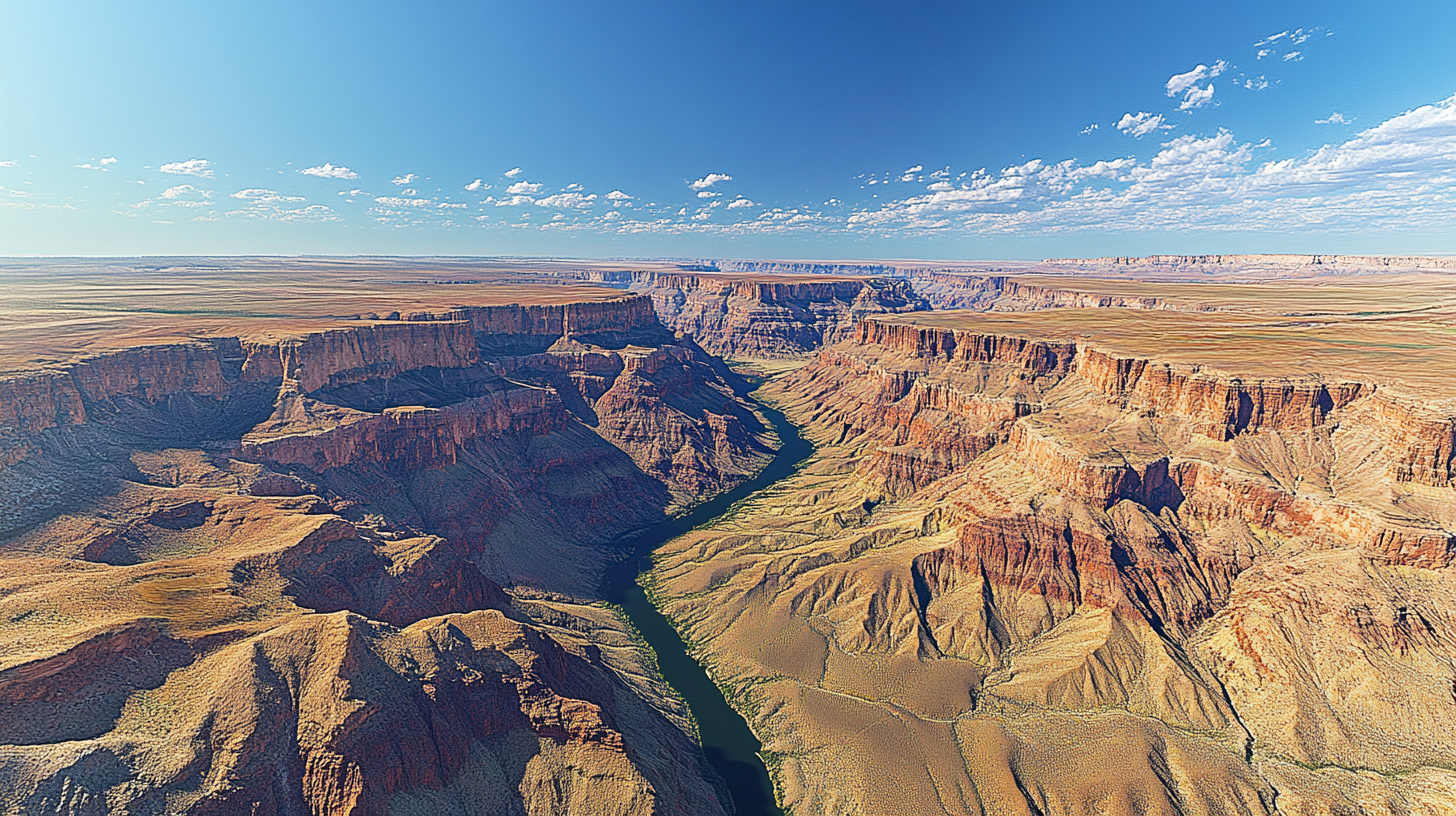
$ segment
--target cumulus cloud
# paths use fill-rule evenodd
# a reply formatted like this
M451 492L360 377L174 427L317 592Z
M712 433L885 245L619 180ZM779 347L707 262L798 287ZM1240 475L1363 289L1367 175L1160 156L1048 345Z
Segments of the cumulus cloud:
M227 212L228 218L240 218L284 222L322 223L342 220L335 211L325 205L312 205L300 208L284 208L270 202L255 202L251 206Z
M230 197L242 200L266 203L287 202L297 202L305 200L303 197L282 195L275 191L261 188L250 188L231 193Z
M359 177L357 173L344 166L334 166L326 161L324 164L299 170L301 174L324 178L347 180L353 180Z
M744 208L756 206L756 203L746 198L740 197L728 203L727 206L730 209Z
M1344 115L1338 112L1333 112L1328 118L1315 120L1315 124L1339 124L1343 125L1351 123L1351 120L1347 119Z
M544 185L537 183L533 183L523 180L510 185L507 189L506 192L512 195L534 195L542 190Z
M1041 234L1087 231L1189 231L1291 232L1368 234L1371 229L1410 231L1441 229L1456 221L1456 98L1408 111L1341 143L1325 146L1304 157L1256 163L1268 143L1241 143L1228 130L1209 136L1184 135L1167 141L1150 160L1117 159L1085 165L1071 160L1053 164L1035 160L993 173L977 170L957 189L935 191L854 211L836 229L855 234L929 235L956 229L981 234Z
M485 184L483 183L482 179L477 178L476 180L466 185L464 189L471 191L478 191L484 189L489 189L491 185Z
M611 201L616 202L633 200L633 197L619 190L614 190L606 194L605 198Z
M732 181L732 176L727 174L713 173L709 173L704 177L696 180L689 183L694 190L702 191L720 182Z
M1438 103L1420 107L1397 116L1339 145L1325 145L1306 158L1275 161L1260 167L1253 179L1254 185L1266 190L1274 187L1307 190L1313 187L1386 185L1394 181L1422 179L1428 184L1442 182L1449 186L1456 185L1456 94Z
M172 200L194 195L208 196L211 194L201 190L190 184L183 184L175 186L169 188L160 193L159 198L163 199Z
M1193 69L1185 73L1173 75L1166 83L1166 95L1170 97L1184 96L1179 108L1181 110L1192 110L1208 103L1214 95L1214 85L1210 80L1226 71L1230 66L1225 60L1218 60L1211 67L1200 63Z
M706 199L716 197L722 194L720 192L703 190L705 191L700 191L696 194L698 198Z
M590 207L597 198L596 194L584 194L575 191L559 193L536 200L535 204L539 206L554 207L568 209L585 209Z
M507 178L513 178L522 172L522 167L516 167L512 169L507 171L503 175Z
M1144 111L1136 114L1126 113L1116 125L1117 129L1134 138L1139 138L1162 129L1170 129L1171 125L1165 124L1164 117L1160 114L1152 114Z
M205 178L214 178L213 162L203 159L191 159L186 161L166 163L161 165L159 169L163 173L195 176Z
M399 186L407 185L414 181L417 177L416 174L410 173L404 175L395 177L391 182L393 184Z
M1078 132L1083 135L1084 135L1093 133L1099 129L1099 125L1096 123L1092 123L1085 128Z
M17 162L13 160L0 160L0 168L13 168L18 166Z
M418 208L425 207L432 203L430 199L420 198L409 198L389 196L383 196L374 198L375 203L389 207L402 208Z

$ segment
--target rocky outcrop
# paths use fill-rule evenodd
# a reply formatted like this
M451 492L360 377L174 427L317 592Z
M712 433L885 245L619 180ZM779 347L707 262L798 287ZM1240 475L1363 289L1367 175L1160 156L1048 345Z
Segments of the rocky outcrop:
M632 287L649 295L665 326L691 336L706 350L718 356L772 359L799 356L847 337L856 323L867 315L922 310L929 307L900 279L868 278L815 280L804 278L776 280L771 277L683 273L638 273Z
M6 380L0 512L6 566L0 578L0 812L372 813L452 812L464 802L496 813L721 814L730 807L695 743L692 722L616 611L572 599L593 596L625 533L662 521L666 512L747 479L772 455L771 438L713 361L663 328L645 296L601 302L462 308L276 339L225 338L129 349Z
M1123 256L1081 259L1069 258L1047 259L1041 263L1054 267L1069 267L1081 270L1102 270L1114 272L1175 270L1210 275L1223 274L1242 271L1279 270L1295 270L1325 274L1358 274L1363 272L1456 270L1456 259L1408 256L1304 255L1292 254L1235 254L1231 255L1159 255L1140 257Z
M713 524L661 549L649 586L778 762L776 783L792 812L1102 812L1111 802L1169 800L1155 812L1282 812L1290 800L1318 810L1331 791L1358 784L1394 812L1451 809L1444 759L1456 719L1451 619L1436 610L1456 599L1456 512L1448 475L1450 420L1440 406L1391 384L1317 375L1295 378L1247 376L1118 351L1119 337L1038 329L1041 318L930 316L865 320L854 335L764 389L821 446L798 473ZM970 785L977 798L946 805L945 792ZM1101 747L1078 751L1079 727ZM903 779L890 794L876 780Z
M1029 311L1058 308L1117 308L1180 311L1211 311L1213 307L1192 303L1182 303L1152 295L1100 293L1078 290L1075 280L1069 280L1063 285L1050 285L1045 278L1038 278L1036 283L1010 276L935 270L915 270L909 273L915 290L936 309L972 309L980 311Z
M551 387L567 397L571 408L601 436L628 454L640 469L669 486L678 505L691 505L748 477L764 464L771 449L766 427L735 395L732 384L720 378L704 353L692 344L677 344L650 350L575 350L569 347L548 353L513 358L497 366L503 375Z

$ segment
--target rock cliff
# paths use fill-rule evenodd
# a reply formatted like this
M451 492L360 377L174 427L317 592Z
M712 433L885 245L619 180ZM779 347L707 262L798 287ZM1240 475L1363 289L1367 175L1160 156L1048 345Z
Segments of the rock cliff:
M278 338L224 337L127 349L0 381L5 430L0 559L0 812L383 813L487 812L722 813L729 806L695 742L691 720L625 621L613 610L589 604L622 535L747 477L769 459L773 442L728 373L658 323L649 298L453 308Z
M1439 402L1391 382L1332 375L1270 376L1257 358L1235 371L1188 363L1196 349L1166 360L1127 352L1123 337L1055 329L1069 310L993 319L976 315L876 318L765 389L820 447L798 474L714 524L660 550L651 591L764 742L780 793L794 813L934 812L1435 813L1456 807L1449 733L1456 732L1456 627L1444 609L1456 602L1456 501L1450 479L1450 417ZM1337 791L1357 791L1367 805L1347 812ZM1123 319L1124 331L1160 331ZM1382 342L1377 331L1346 342Z
M855 324L866 315L915 311L929 308L904 280L885 278L831 278L687 273L640 273L634 277L633 288L649 295L664 325L691 336L708 352L724 357L771 359L799 356L846 337Z

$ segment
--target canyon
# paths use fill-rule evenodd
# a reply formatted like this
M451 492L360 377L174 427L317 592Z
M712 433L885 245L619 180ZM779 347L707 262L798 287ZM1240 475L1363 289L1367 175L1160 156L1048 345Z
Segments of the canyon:
M876 317L763 390L819 447L801 470L712 524L661 548L648 581L653 596L759 734L785 808L796 813L1444 813L1456 807L1450 728L1455 719L1456 484L1452 480L1456 411L1453 283L1443 276L1407 281L1420 292L1359 283L1315 287L1165 286L1155 292L1170 304L1222 306L1198 312L1090 306L1019 312L934 312ZM1373 316L1366 304L1374 289L1407 307ZM1284 313L1320 302L1319 319Z
M697 747L694 720L627 619L599 600L603 569L624 555L619 538L748 478L771 458L776 441L725 368L659 324L648 297L595 289L583 298L537 283L495 293L514 301L425 310L403 293L381 319L253 318L246 334L127 345L23 368L0 380L0 423L5 454L0 499L0 808L6 812L381 813L725 813L732 801ZM31 346L7 347L12 366Z
M1456 282L1428 259L1219 256L1046 262L1026 265L712 261L623 263L501 259L192 259L0 263L7 327L0 335L0 811L8 813L767 813L719 763L721 715L708 716L685 648L748 728L786 814L1439 814L1456 810L1456 379ZM646 546L641 600L619 605ZM642 606L667 616L666 634L646 625Z

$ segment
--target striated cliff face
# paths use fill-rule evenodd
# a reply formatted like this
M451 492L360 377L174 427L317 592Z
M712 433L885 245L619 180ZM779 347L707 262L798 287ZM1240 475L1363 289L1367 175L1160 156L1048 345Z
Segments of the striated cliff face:
M0 812L435 813L471 806L505 813L716 814L727 807L694 739L692 721L618 612L588 603L623 534L659 521L667 511L743 481L772 455L772 440L734 387L694 345L677 341L657 322L649 298L633 295L610 302L456 308L280 339L226 338L135 348L0 382L4 416L0 500Z
M1063 286L1027 282L1010 276L974 274L939 270L913 270L909 277L915 291L936 309L968 309L1012 312L1059 308L1113 308L1184 311L1209 311L1213 307L1174 302L1156 295L1112 294L1077 290L1076 281L1070 280Z
M952 326L870 319L854 335L765 389L820 447L798 474L711 526L661 549L650 585L655 597L763 740L784 803L794 813L943 812L1105 812L1127 803L1128 812L1341 813L1345 795L1359 795L1364 813L1444 812L1455 807L1451 733L1456 733L1456 629L1446 609L1456 601L1456 498L1450 478L1450 419L1437 404L1391 385L1336 377L1255 377L1116 351L1094 333L1071 340L1037 329L1043 315L1026 315L1015 334L968 314Z
M1159 255L1140 257L1125 256L1079 259L1065 258L1044 260L1042 264L1049 267L1124 274L1133 273L1156 276L1191 275L1195 276L1295 274L1308 275L1341 275L1383 273L1398 271L1432 271L1456 269L1456 259L1409 256L1305 255L1291 254L1232 254L1228 255Z
M770 359L799 356L847 337L855 324L867 315L923 310L929 307L904 280L883 278L819 279L745 275L741 276L687 273L637 273L632 288L649 295L664 325L693 337L706 351L719 356Z

